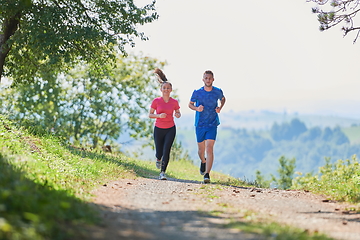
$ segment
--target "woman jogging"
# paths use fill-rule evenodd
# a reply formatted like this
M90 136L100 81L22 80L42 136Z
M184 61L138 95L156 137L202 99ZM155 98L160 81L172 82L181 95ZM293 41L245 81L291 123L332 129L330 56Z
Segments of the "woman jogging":
M154 129L154 135L156 163L156 167L161 170L160 174L159 179L166 180L166 176L165 174L169 161L171 148L176 134L176 128L173 116L177 118L181 118L180 107L178 101L170 97L170 93L172 92L172 85L167 79L165 75L161 70L157 68L154 72L158 78L158 80L160 83L160 89L162 93L162 96L154 99L151 104L149 115L150 118L156 118Z

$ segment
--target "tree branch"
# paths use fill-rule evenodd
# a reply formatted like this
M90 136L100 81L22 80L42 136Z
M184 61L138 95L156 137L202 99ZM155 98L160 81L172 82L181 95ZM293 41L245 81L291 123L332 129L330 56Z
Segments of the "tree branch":
M2 30L3 34L0 34L0 81L1 83L1 78L3 74L4 64L5 64L5 60L12 46L8 44L8 40L14 35L18 28L20 20L21 14L21 12L18 12L13 16L4 20L2 26Z

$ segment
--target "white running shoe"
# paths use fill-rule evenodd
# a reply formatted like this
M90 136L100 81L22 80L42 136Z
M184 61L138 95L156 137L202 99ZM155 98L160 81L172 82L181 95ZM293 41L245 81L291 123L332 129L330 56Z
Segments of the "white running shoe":
M159 176L159 179L162 180L167 180L165 173L166 172L161 172Z
M162 162L161 160L156 160L156 166L159 170L161 168Z

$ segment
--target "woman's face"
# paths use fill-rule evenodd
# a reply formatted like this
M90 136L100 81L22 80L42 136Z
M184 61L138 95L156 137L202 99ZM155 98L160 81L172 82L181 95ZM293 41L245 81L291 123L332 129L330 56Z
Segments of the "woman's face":
M166 94L167 92L169 95L172 90L172 87L170 83L163 83L161 87L161 92Z

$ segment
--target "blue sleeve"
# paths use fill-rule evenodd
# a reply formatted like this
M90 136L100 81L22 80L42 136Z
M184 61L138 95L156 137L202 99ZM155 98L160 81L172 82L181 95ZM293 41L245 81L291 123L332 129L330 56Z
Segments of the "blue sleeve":
M219 91L219 99L220 101L223 97L224 98L223 92L220 88Z
M197 96L196 92L198 91L194 90L190 99L191 102L196 102L197 101L197 97L196 94Z

